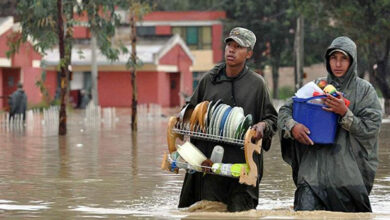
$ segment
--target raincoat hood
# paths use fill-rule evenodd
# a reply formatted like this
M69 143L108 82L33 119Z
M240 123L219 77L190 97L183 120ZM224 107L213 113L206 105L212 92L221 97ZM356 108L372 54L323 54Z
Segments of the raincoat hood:
M326 68L329 74L328 75L328 82L336 87L337 90L341 91L345 89L351 82L353 79L357 77L357 51L356 44L349 38L345 36L341 36L333 40L331 44L326 51L325 56L326 64ZM348 70L343 77L336 77L332 72L330 67L329 60L330 55L329 53L335 49L339 49L346 52L349 55L351 62L350 66Z

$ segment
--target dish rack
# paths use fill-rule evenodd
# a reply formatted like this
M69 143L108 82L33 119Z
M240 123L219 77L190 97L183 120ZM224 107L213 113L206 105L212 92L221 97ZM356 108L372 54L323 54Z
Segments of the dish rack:
M191 138L203 140L211 141L219 143L225 143L243 146L244 144L244 140L235 138L220 136L222 135L216 135L212 134L209 131L210 128L205 128L204 132L199 125L194 126L194 130L190 130L190 124L188 123L180 122L178 119L177 121L174 126L173 125L172 131L177 134L191 137Z
M178 117L173 116L168 120L167 137L169 155L166 151L163 157L161 168L168 171L178 173L179 169L176 164L177 162L170 156L172 153L177 151L176 144L176 140L179 139L183 141L185 136L196 139L211 141L218 143L225 143L237 145L243 147L246 163L250 170L246 170L243 166L239 175L235 175L234 177L238 177L240 183L255 186L257 181L258 173L258 168L253 159L253 155L255 152L260 155L262 141L260 140L255 143L251 141L253 136L257 133L254 129L248 128L243 135L243 139L225 137L220 135L210 134L206 128L201 129L199 126L190 127L188 123L181 122ZM205 168L203 172L219 175L227 175L213 173L211 167L203 166L200 168ZM185 169L187 170L199 172L199 167L192 167L188 164Z

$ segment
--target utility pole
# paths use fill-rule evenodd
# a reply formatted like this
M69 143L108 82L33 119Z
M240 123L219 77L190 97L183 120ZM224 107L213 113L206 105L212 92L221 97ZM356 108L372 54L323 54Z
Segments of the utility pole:
M294 49L295 67L294 71L295 79L295 91L297 91L303 84L303 77L304 57L304 19L303 15L300 15L297 19L296 32L295 30Z
M135 13L131 8L130 10L130 19L131 37L130 35L131 43L131 64L130 69L131 75L132 95L132 97L131 126L133 132L137 131L137 95L136 74L136 36Z
M98 106L99 104L98 91L98 71L96 55L96 51L97 43L95 35L92 30L91 43L91 67L92 85L92 99L95 106Z

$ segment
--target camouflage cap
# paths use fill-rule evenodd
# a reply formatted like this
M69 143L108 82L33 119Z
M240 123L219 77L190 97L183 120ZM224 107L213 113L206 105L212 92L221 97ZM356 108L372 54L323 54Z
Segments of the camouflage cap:
M256 42L256 37L253 32L247 29L240 27L236 27L231 30L229 35L224 41L226 44L229 40L233 40L243 47L248 47L252 49L252 51Z

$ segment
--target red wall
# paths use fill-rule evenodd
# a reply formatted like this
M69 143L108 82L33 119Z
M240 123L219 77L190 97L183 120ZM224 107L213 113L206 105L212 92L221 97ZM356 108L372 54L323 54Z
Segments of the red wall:
M35 82L40 78L41 72L41 68L36 68L32 67L32 60L41 60L41 56L39 53L35 52L33 48L30 43L25 43L20 46L18 53L14 54L11 58L11 67L20 69L20 74L23 81L24 88L28 99L28 104L36 104L40 102L42 96L39 89L35 86ZM6 51L8 51L8 44L7 46L8 37L13 33L11 29L6 32L0 36L0 58L6 58Z
M107 72L99 72L99 83L98 87L99 93L99 104L103 107L109 107L113 106L118 107L130 107L131 105L132 94L130 73L125 71ZM162 106L163 107L171 107L171 89L170 85L172 73L160 72L145 72L137 72L138 104L154 103ZM184 84L189 88L190 87L192 93L192 74L188 71L183 71L179 77L183 77L183 72L185 78L189 78L191 75L191 81ZM177 91L174 91L173 95L177 95Z
M130 107L132 99L132 92L130 72L125 71L107 72L99 72L99 83L98 87L99 93L99 104L103 107L109 107L113 106L118 107ZM137 78L138 104L154 103L159 104L165 107L169 105L169 93L167 93L169 86L169 78L167 78L165 73L147 72L139 71L137 74Z
M28 104L36 104L42 101L42 95L39 89L34 83L41 78L41 74L42 72L41 68L36 68L32 67L32 60L41 60L41 55L37 53L29 43L25 43L19 48L19 52L12 57L12 67L20 67L23 80L24 87L28 100Z
M159 72L158 75L158 91L157 89L158 94L157 95L158 99L158 103L163 107L169 107L170 105L170 79L168 73L163 72Z
M111 106L122 107L129 107L131 104L131 89L130 72L118 72L120 71L107 72L99 71L98 88L99 100L99 104L103 107Z
M222 61L223 57L223 48L222 48L224 44L223 41L224 40L222 36L223 36L223 28L221 24L216 24L212 26L212 41L213 59L214 63L218 63L218 62Z
M87 39L91 37L91 34L89 28L80 26L77 26L73 28L73 38L78 39Z
M160 64L171 65L177 65L180 73L181 83L182 81L181 88L181 92L182 92L188 95L191 95L193 91L192 84L193 80L192 73L190 70L190 66L192 65L192 60L190 59L179 45L177 45L174 47L160 59Z
M36 104L41 102L42 100L42 95L39 88L35 85L35 82L41 78L41 69L37 68L28 67L24 67L22 70L24 79L24 88L28 99L28 103L31 104Z
M157 88L158 90L158 79L159 73L155 72L140 72L138 73L137 74L137 83L138 99L138 103L142 104L151 103L159 103L158 100L158 96L157 98L158 93Z
M159 25L161 26L156 26L155 29L155 34L160 35L170 35L172 33L171 30L171 26L167 26Z
M3 92L3 72L1 67L0 69L0 109L4 108L5 104L3 104L7 101L8 101L6 97L4 97Z
M1 95L3 98L2 107L9 107L8 104L8 96L10 96L13 92L17 90L17 85L20 80L20 69L16 68L0 68L2 73L2 86L1 84L2 91L1 89L2 93ZM13 84L12 86L8 85L8 79L12 77L13 79Z
M8 36L12 33L12 29L11 29L7 31L0 36L0 57L2 58L6 58L6 53L8 49L7 43L8 39Z
M0 109L3 108L3 100L2 102L3 96L2 98L3 94L3 72L1 67L0 69Z
M222 19L226 18L226 13L223 11L154 11L144 16L143 20L146 21L159 21L163 20L166 21L177 21L182 20L180 21L187 20L193 21L208 20L215 20Z
M56 90L58 86L57 83L57 72L55 71L46 71L46 79L45 84L46 88L48 91L50 98L53 99L55 95Z

